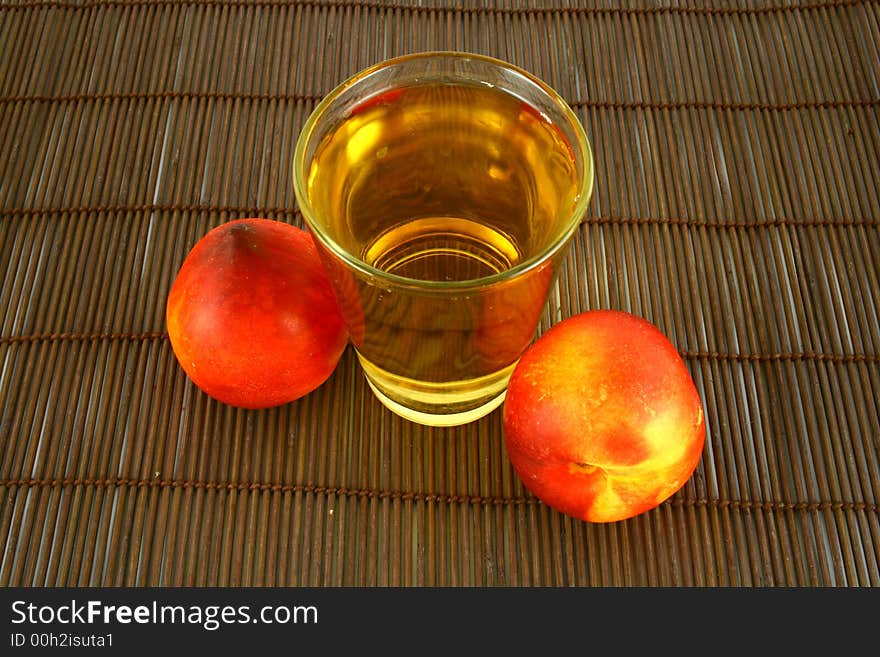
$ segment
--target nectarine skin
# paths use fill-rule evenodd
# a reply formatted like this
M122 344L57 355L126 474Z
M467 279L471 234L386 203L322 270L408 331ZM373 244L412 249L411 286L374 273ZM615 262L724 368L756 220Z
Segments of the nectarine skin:
M242 408L267 408L287 403L308 394L325 382L336 367L349 339L337 304L310 233L287 223L268 219L248 218L224 223L205 234L187 255L170 289L166 307L166 323L173 351L185 372L201 390L223 403Z
M614 310L595 310L577 314L553 326L534 343L517 364L510 381L503 410L504 435L508 456L519 478L534 495L558 511L589 522L612 522L629 518L656 507L683 486L697 467L705 441L704 408L691 376L675 347L654 325L636 315Z

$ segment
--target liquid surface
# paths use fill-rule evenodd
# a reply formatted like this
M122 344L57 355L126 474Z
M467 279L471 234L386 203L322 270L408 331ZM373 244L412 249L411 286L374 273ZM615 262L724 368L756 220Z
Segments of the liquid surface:
M485 86L424 85L393 90L365 100L319 145L309 172L308 193L316 215L325 223L329 235L351 254L383 270L422 280L459 281L498 273L543 250L565 230L578 193L575 167L570 147L555 126L530 105L507 93Z

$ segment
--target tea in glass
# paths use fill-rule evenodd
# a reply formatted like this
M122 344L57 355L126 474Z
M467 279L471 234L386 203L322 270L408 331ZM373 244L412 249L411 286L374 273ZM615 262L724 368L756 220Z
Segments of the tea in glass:
M472 421L499 406L515 362L533 340L555 274L591 196L593 175L589 144L575 116L558 95L529 74L497 60L461 53L424 53L382 63L350 79L325 98L306 123L297 146L294 175L298 201L330 275L366 378L379 399L399 415L428 425L451 425Z

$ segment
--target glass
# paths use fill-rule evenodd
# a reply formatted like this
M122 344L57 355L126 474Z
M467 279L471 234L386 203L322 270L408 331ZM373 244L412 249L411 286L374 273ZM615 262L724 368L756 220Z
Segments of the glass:
M589 142L576 116L555 91L527 72L499 60L467 53L429 52L387 60L357 74L326 95L306 121L296 145L293 176L297 201L329 274L366 379L381 402L401 416L426 425L447 426L474 421L501 405L513 367L532 341L567 246L587 208L593 189L593 162Z

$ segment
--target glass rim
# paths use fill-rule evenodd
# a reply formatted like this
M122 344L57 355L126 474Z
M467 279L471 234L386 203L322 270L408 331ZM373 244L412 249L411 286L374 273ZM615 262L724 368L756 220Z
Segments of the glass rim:
M514 278L549 261L566 245L581 223L592 196L594 181L594 165L591 144L581 123L569 104L553 88L533 74L518 66L494 57L462 51L439 50L413 53L382 60L350 76L327 93L315 107L305 121L296 142L293 161L293 179L295 196L304 221L315 237L337 257L354 269L372 278L384 280L397 286L429 290L457 292L483 287ZM420 59L474 60L497 67L516 74L539 89L565 117L576 136L582 159L581 191L570 213L568 224L558 237L543 250L508 269L486 276L460 281L435 281L413 278L387 272L371 265L341 246L316 218L306 190L307 173L305 158L306 150L318 123L332 104L347 90L379 71Z

